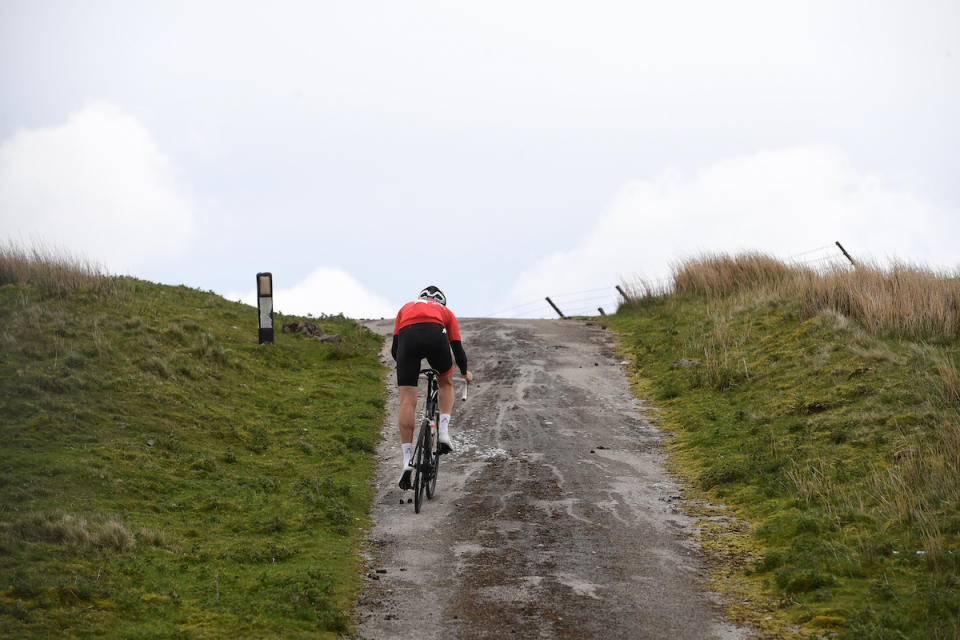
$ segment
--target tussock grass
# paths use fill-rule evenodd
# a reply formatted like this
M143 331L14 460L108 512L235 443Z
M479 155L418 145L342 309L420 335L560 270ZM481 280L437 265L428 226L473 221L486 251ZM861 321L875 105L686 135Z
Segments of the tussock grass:
M0 246L0 285L11 283L32 285L45 293L60 297L72 294L85 292L109 296L128 291L128 286L124 280L106 274L99 265L64 251L55 252L39 244L28 250L11 242Z
M953 340L960 337L960 278L958 274L934 271L903 263L884 268L876 265L859 266L855 269L833 268L823 273L800 271L797 278L785 293L799 295L805 314L812 315L826 309L832 309L856 320L866 330L875 334L892 333L902 337L917 339Z
M672 270L673 292L678 296L701 295L711 297L731 296L742 291L766 288L777 290L785 283L794 281L799 275L805 275L808 270L790 266L777 259L762 253L746 253L733 256L719 254L702 256L686 260L674 266Z
M939 376L941 388L941 398L945 404L949 406L960 407L960 373L948 354L935 352L931 356Z
M641 308L647 304L651 304L663 299L672 292L669 285L638 276L630 280L625 279L621 280L621 289L625 295L626 299L621 301L619 307L625 310L629 308Z
M866 330L875 334L891 333L908 338L950 340L960 337L960 273L933 270L904 263L894 263L887 267L871 264L860 264L856 268L834 265L820 271L801 265L792 265L762 253L746 253L737 255L713 254L689 259L674 266L672 272L672 292L678 296L726 297L748 292L752 297L766 293L782 297L798 297L805 315L809 317L830 309L857 321Z
M142 529L135 534L117 518L96 519L90 520L86 518L58 511L32 513L19 519L7 526L18 540L27 543L39 542L83 548L97 548L119 552L132 551L140 540L153 547L176 548L175 543L165 534Z
M676 267L672 293L623 306L605 321L622 334L622 349L633 358L638 389L661 409L661 425L672 434L670 465L687 480L692 498L729 505L746 522L738 525L704 521L702 543L719 561L715 586L753 604L731 606L731 614L767 630L779 619L778 633L788 637L793 624L813 634L832 633L844 638L950 638L960 636L960 379L956 366L960 343L956 322L957 276L904 265L837 267L816 271L779 262L765 255L697 257Z

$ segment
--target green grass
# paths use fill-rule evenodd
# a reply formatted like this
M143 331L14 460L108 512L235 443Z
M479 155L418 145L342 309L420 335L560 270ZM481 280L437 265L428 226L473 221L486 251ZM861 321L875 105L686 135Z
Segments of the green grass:
M277 317L276 345L257 345L256 310L201 291L122 278L103 286L33 284L4 277L0 291L0 636L21 638L78 637L155 638L333 638L350 624L346 614L359 586L359 548L372 494L373 453L384 415L380 337L341 316L311 319L327 332L343 334L342 344L327 344L278 330L287 318Z
M946 337L926 343L892 335L871 335L835 311L804 317L800 299L750 292L716 297L650 296L604 320L621 335L620 348L633 359L637 393L662 409L660 423L671 435L668 445L671 468L688 482L693 511L703 514L701 542L715 562L715 587L733 595L727 608L735 618L753 623L771 636L801 636L831 633L846 638L956 638L960 632L960 420L946 370L954 372L960 359L960 341ZM728 510L707 507L708 502L727 504Z

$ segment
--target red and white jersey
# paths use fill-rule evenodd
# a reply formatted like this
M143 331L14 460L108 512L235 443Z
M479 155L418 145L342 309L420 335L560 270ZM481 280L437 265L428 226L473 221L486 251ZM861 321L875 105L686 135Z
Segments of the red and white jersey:
M395 321L394 336L402 328L413 324L424 323L439 323L445 327L450 341L461 341L458 322L452 311L442 304L433 300L419 299L404 305L398 313Z

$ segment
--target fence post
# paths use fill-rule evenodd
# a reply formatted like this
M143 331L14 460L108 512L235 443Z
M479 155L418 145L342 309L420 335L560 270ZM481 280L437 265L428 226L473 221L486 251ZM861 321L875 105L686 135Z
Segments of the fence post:
M598 307L598 310L601 316L605 316L606 315L602 307Z
M856 267L856 263L853 259L841 244L839 241L836 241L835 244L841 251L851 264Z
M618 291L623 298L624 302L630 301L628 297L619 285L615 285L616 290Z
M549 296L545 298L548 303L549 303L562 319L566 318L562 312L560 310L553 302L550 298Z

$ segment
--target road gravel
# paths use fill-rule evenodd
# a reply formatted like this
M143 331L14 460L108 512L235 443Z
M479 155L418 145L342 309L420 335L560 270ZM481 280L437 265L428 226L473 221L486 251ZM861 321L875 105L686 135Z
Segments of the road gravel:
M703 580L706 571L694 545L690 519L676 509L683 490L663 471L662 434L645 418L654 410L635 399L628 385L625 368L612 351L612 336L594 321L464 319L460 327L475 380L466 403L458 398L450 428L455 453L442 457L437 493L416 515L408 493L397 488L401 459L396 425L397 405L394 374L389 377L388 420L378 452L377 493L371 514L374 523L367 540L367 584L355 607L355 638L596 638L733 639L750 637L748 631L723 620L716 596L705 591ZM392 332L392 320L368 322L369 327L387 336ZM381 357L392 366L388 338Z

